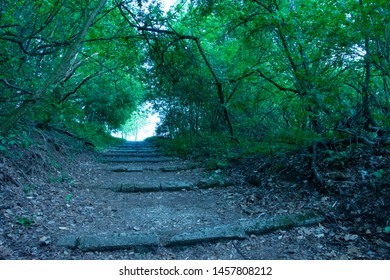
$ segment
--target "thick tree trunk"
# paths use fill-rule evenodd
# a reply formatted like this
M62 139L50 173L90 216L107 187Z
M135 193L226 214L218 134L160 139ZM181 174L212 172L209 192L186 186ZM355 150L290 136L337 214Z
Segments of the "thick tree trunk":
M68 50L60 62L50 75L41 88L42 89L37 90L31 100L25 101L10 114L0 125L0 133L6 134L19 120L23 115L27 112L36 104L38 100L43 98L49 87L57 84L64 78L70 66L71 61L77 53L79 48L87 33L94 20L104 6L108 0L100 0L98 5L91 13L85 22L83 26L75 40L70 46Z

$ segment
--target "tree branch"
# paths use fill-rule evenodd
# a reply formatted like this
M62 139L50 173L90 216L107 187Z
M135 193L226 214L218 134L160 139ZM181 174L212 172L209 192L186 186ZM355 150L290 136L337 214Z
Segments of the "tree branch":
M8 81L2 78L1 80L0 78L0 81L8 87L13 89L19 91L23 92L29 95L33 95L33 93L32 92L19 87L15 85L10 84Z
M20 25L18 24L14 24L10 25L1 25L0 28L7 28L16 27L20 27Z
M60 104L64 102L68 99L70 95L74 94L87 82L91 79L95 77L99 74L99 71L98 71L91 75L90 75L83 79L83 81L73 90L65 94L65 95L62 99L58 101L58 104Z
M256 71L259 75L260 76L266 80L271 83L280 90L283 91L288 91L293 92L299 94L300 94L300 91L292 88L287 88L280 85L270 78L266 76L259 70Z

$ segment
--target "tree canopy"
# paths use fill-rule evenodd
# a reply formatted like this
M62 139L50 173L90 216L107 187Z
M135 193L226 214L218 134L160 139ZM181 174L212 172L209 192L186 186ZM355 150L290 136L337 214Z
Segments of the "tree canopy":
M224 134L237 142L241 139L260 141L267 139L298 143L337 138L350 137L366 143L388 143L390 105L389 101L390 45L390 5L388 1L344 0L321 1L311 0L256 0L218 1L202 0L192 1L180 0L167 12L163 11L160 1L125 0L97 1L15 1L2 0L0 6L0 90L0 132L4 134L17 127L36 124L59 125L75 129L81 126L99 127L104 132L126 125L143 102L149 101L162 119L157 133L171 137L188 137L217 133Z

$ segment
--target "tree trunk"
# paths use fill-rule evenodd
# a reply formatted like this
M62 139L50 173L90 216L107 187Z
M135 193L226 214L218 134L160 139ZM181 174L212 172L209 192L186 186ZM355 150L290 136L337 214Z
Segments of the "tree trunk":
M373 118L372 117L370 106L371 97L370 94L371 72L371 58L370 39L368 34L364 34L364 41L365 51L366 53L364 59L364 63L365 77L363 85L362 94L362 110L363 114L362 115L364 119L365 125L366 126L373 125L377 126L376 125ZM363 0L359 0L359 4L363 7Z

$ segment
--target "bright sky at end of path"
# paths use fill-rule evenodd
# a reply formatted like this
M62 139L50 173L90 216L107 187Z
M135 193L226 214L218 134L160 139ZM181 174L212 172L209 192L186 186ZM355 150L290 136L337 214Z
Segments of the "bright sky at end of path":
M144 139L155 135L155 131L157 126L157 124L160 120L158 113L154 113L156 114L150 114L147 119L147 123L145 126L141 127L140 128L137 137L134 135L130 135L127 140L133 140L140 141L144 140Z
M148 117L146 126L140 127L137 137L135 135L131 135L127 137L127 140L135 140L140 141L144 140L144 139L155 135L155 131L157 126L157 124L160 120L158 113L154 113L156 114L150 114ZM175 4L176 0L160 0L160 1L163 5L162 9L166 12Z
M140 141L144 140L144 139L155 135L155 131L157 126L157 124L160 120L158 113L153 113L155 114L150 114L147 119L147 124L144 126L140 127L137 136L133 135L128 135L126 138L127 140L132 141L137 140L135 141ZM176 0L161 0L159 1L163 4L162 9L166 12L175 4ZM112 135L116 137L122 137L121 131L117 133L113 133Z
M157 125L160 121L160 118L158 113L154 113L150 112L147 118L145 126L141 126L138 128L138 132L135 136L135 134L130 134L126 136L126 140L131 141L142 141L145 139L156 135L155 131L157 127ZM120 131L110 134L115 137L122 138L123 136L121 131ZM147 104L143 107L147 108L151 105L148 106Z

